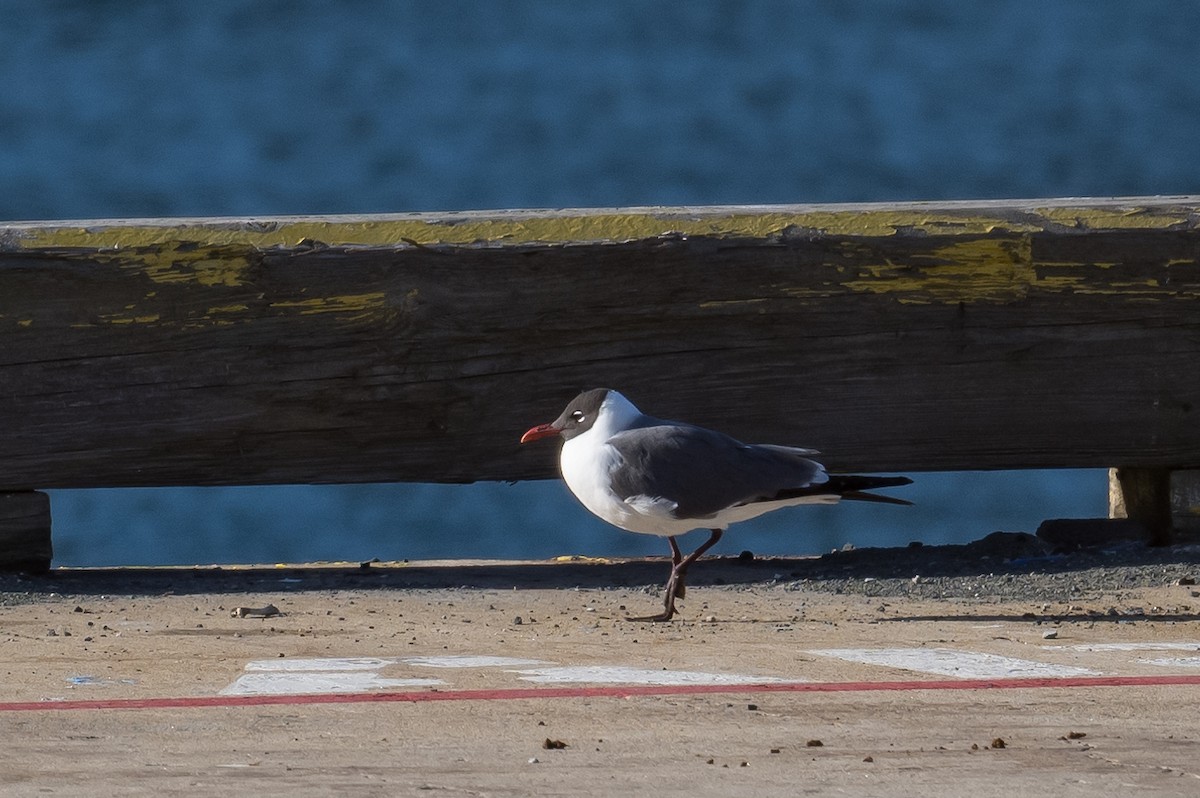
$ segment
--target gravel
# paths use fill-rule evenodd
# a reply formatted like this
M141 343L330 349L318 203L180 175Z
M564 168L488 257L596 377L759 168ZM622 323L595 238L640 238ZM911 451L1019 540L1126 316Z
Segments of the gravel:
M816 591L886 598L1015 600L1030 603L1069 602L1132 589L1177 586L1182 601L1200 597L1194 585L1200 574L1200 541L1186 540L1164 547L1150 547L1136 541L1115 542L1105 546L1055 550L1029 533L996 533L971 544L893 548L842 549L819 557L763 558L744 552L736 557L704 558L688 574L689 585L779 586L792 591ZM322 563L282 567L277 565L158 568L53 569L46 575L0 574L0 605L72 600L81 596L201 594L246 594L265 591L475 589L643 589L653 594L665 584L668 565L661 558L615 561L561 557L553 562L450 561L433 563L381 563L365 570L356 563Z

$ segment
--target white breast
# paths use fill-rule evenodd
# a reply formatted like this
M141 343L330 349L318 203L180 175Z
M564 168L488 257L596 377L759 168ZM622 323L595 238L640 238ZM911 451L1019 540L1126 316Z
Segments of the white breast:
M560 457L560 469L564 480L570 490L589 511L608 522L623 528L628 509L625 505L611 490L611 473L620 463L620 457L616 450L606 445L593 429L564 443Z

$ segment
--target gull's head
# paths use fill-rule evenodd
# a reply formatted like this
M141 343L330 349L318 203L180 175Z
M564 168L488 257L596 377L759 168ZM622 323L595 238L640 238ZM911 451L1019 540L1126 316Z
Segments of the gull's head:
M520 442L524 443L557 435L568 441L593 429L597 429L604 438L629 427L641 414L635 406L619 392L604 387L583 392L573 399L558 418L551 422L534 427L524 433Z

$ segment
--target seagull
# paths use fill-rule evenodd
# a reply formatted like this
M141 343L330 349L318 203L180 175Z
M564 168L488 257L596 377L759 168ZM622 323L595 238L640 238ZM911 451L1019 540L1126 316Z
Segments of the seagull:
M864 491L910 484L909 478L827 474L824 466L810 458L816 450L786 446L743 443L722 433L693 425L647 416L617 390L598 388L580 393L554 421L533 427L520 438L520 444L556 436L563 439L559 461L561 474L569 489L588 510L605 521L630 532L667 537L673 558L662 613L630 620L667 622L676 614L675 599L684 597L686 569L720 540L728 526L780 508L805 504L832 504L844 499L908 505L912 502ZM710 530L708 540L684 558L675 537L696 529Z

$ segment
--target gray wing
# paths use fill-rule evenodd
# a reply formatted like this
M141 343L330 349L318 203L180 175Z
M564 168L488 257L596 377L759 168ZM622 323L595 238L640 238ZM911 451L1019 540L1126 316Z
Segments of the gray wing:
M729 507L772 498L781 492L823 483L828 479L822 466L804 456L812 451L779 446L745 444L715 431L683 424L662 423L625 431L613 436L608 442L621 455L622 463L613 473L612 488L622 499L640 495L665 499L677 505L674 514L677 518L696 519L708 518Z

